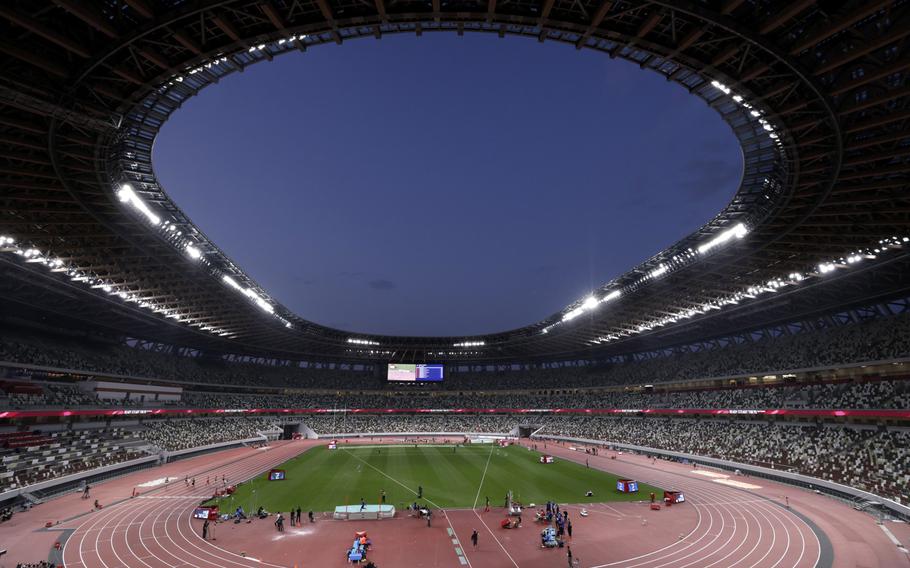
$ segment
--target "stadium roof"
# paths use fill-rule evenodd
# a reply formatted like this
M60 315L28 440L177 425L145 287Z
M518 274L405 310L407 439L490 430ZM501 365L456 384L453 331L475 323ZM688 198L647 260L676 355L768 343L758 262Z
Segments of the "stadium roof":
M805 317L843 307L906 294L910 287L908 264L910 139L907 74L910 69L910 3L898 0L819 3L811 0L754 1L646 2L600 0L480 1L229 0L186 2L172 0L22 1L0 5L0 159L0 258L2 305L7 313L218 351L257 353L291 358L497 361L547 359L617 353ZM623 58L678 84L707 102L731 127L741 144L746 168L740 190L726 208L697 231L543 321L502 333L471 337L398 337L367 335L315 325L279 304L237 266L179 209L156 180L151 162L151 147L162 124L188 98L225 76L255 63L329 44L393 33L419 34L440 31L532 36L543 42L561 42Z

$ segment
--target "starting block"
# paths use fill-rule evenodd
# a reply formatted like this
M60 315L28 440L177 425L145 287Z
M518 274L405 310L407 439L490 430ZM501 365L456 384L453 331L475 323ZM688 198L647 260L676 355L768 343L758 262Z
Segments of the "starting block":
M660 504L656 503L651 503L650 505L650 509L656 511L661 509L661 508Z

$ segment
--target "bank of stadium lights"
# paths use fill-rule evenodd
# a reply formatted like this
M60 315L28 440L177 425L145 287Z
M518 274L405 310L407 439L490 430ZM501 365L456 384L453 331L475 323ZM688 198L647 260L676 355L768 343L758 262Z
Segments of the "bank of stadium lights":
M566 313L562 317L561 322L569 321L584 313L596 310L600 304L614 300L622 294L619 290L614 290L603 297L599 299L592 295L586 298L580 305ZM543 333L548 333L553 325L544 328Z
M183 232L176 227L171 221L162 221L161 217L157 214L139 197L130 184L122 184L116 193L120 201L131 206L142 214L152 225L160 228L164 233L164 237L172 243L176 248L181 249L191 258L210 265L209 261L203 257L203 254L198 244L183 236ZM251 289L242 286L229 276L223 275L223 281L244 294L262 310L278 319L288 328L293 328L291 322L275 313L275 309L267 300Z
M295 41L304 42L308 37L305 33L300 35L293 35L287 38L282 38L273 43L274 45L280 47L292 47ZM265 50L267 46L266 42L253 46L248 49L248 53L253 53Z
M697 246L695 250L690 248L675 255L651 270L638 279L627 286L630 291L645 283L663 276L671 271L695 261L701 255L705 255L717 247L734 240L742 239L748 234L748 230L744 224L738 223ZM573 320L587 311L595 309L600 303L615 299L621 295L621 290L615 290L598 301L594 296L588 298L580 305L567 312L562 316L561 320L542 329L540 333L548 333L555 325Z
M463 348L474 347L480 347L486 345L485 341L466 341L462 342L456 343L452 346L457 348L459 347Z
M185 250L188 255L189 256L194 259L200 259L202 255L201 251L190 243L185 244Z
M250 288L246 288L239 284L235 279L228 275L223 275L222 279L224 283L248 297L251 300L262 310L270 314L274 314L274 307L256 292Z
M742 223L737 223L735 226L722 232L710 240L698 246L697 249L698 253L703 254L720 245L735 238L738 239L745 237L748 231Z
M381 344L377 341L355 338L347 338L347 343L351 344L360 345L374 346L378 346Z
M365 355L392 355L394 352L390 350L358 349L346 349L346 353L352 354Z
M878 255L894 248L901 248L910 244L910 237L893 237L880 240L877 247L855 251L844 256L818 263L814 268L805 272L790 272L787 277L778 277L761 284L749 286L743 290L687 309L675 312L658 319L640 323L628 330L602 336L588 342L594 344L605 343L657 328L731 305L735 305L767 293L776 293L789 286L797 285L811 278L821 278L839 268L848 268L867 259L876 259Z
M152 225L157 226L161 224L161 218L151 210L148 206L134 191L131 185L127 184L123 184L117 192L117 195L120 201L131 206L138 211L143 214Z
M97 290L118 298L125 302L135 303L140 307L184 323L185 318L176 311L148 302L125 288L119 288L114 284L96 276L79 270L66 264L63 260L33 247L16 247L16 239L0 234L0 252L11 252L23 258L26 263L44 265L50 272L63 273L73 282L83 284L92 289ZM206 331L219 334L224 330L209 327ZM198 322L189 325L201 326Z
M763 115L762 111L758 110L751 104L745 100L743 96L733 92L732 88L714 79L711 83L712 86L726 95L730 96L733 101L749 111L749 115L756 120L762 128L775 143L778 147L782 146L775 128Z
M484 353L480 351L439 351L437 352L428 352L428 355L443 356L467 356L480 355Z

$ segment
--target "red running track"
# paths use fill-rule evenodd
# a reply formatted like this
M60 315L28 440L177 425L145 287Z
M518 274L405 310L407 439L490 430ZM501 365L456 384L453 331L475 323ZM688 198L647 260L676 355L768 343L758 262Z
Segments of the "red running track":
M529 568L566 566L565 550L542 550L538 545L539 527L527 521L520 530L503 530L497 525L502 511L450 510L437 517L432 528L401 514L395 520L361 523L324 520L276 533L270 520L238 525L221 524L214 530L218 541L202 540L198 522L191 519L191 510L212 491L204 485L204 478L226 475L230 484L253 477L313 446L314 442L274 443L269 450L233 449L135 473L92 489L109 501L126 496L122 501L63 523L56 528L72 530L63 547L64 565L69 568L202 568L346 566L343 554L355 530L367 529L377 546L371 557L380 568L460 568ZM641 456L593 457L551 444L546 451L563 459L591 460L591 466L686 493L687 503L668 510L650 511L645 504L629 503L586 506L592 515L581 519L577 507L567 506L576 529L571 549L584 568L796 568L816 566L823 549L804 515L832 540L835 567L910 567L910 561L891 544L870 517L832 499L795 488L749 479L763 489L749 491L728 487L693 473L690 467L659 461L655 464ZM39 508L56 507L53 501L16 517L31 534L22 531L23 543L33 542L31 560L43 558L57 533L35 532ZM178 479L133 499L128 498L132 485L167 475ZM87 505L75 496L62 497L58 510L64 514L74 508L83 513ZM0 528L0 540L11 549L11 561L25 560L22 550L8 544L14 532ZM473 550L468 537L477 528L481 545ZM183 476L196 477L196 488L184 486ZM784 494L789 496L794 512L781 506ZM24 526L20 518L29 516L32 524ZM466 548L460 561L455 548Z

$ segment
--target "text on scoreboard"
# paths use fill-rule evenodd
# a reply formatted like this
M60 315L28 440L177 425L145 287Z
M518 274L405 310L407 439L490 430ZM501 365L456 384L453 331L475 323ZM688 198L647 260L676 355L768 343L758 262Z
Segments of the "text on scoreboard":
M388 368L387 377L388 381L416 382L420 381L433 382L438 382L443 380L444 368L443 364L388 364Z

